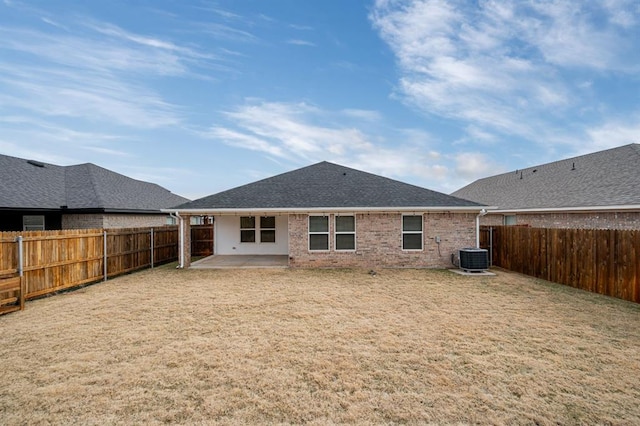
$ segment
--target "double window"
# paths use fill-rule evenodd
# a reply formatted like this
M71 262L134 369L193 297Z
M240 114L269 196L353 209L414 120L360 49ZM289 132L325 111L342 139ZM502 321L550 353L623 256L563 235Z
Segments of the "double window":
M355 216L349 215L347 216L335 216L334 221L334 249L337 251L353 251L356 247L356 239ZM329 251L330 234L329 216L309 216L309 250L314 251Z
M402 246L403 250L423 250L423 219L422 215L402 215Z
M244 216L240 218L240 241L243 243L255 243L258 232L259 230L260 242L263 243L276 243L276 234L275 230L276 226L275 216L264 216L259 218L259 228L255 225L257 225L256 217L252 216Z

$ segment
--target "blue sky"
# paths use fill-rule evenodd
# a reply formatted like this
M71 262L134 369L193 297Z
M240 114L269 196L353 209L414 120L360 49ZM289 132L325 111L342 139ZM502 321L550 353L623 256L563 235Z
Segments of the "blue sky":
M135 178L155 182L185 197L196 198L320 161L330 161L448 193L480 177L640 141L640 3L636 0L546 1L326 0L235 0L219 1L155 0L63 1L0 0L0 153L63 165L90 162Z

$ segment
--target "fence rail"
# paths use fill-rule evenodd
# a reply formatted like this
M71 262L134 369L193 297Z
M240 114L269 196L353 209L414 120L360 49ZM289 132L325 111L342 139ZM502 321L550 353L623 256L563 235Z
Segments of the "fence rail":
M173 226L154 228L104 229L47 231L0 232L0 313L16 310L16 306L24 307L24 299L30 299L81 285L106 279L122 274L176 260L178 256L178 226Z
M489 239L492 243L492 260L494 265L550 281L601 294L640 303L640 230L549 229L545 228L531 228L511 226L498 226L489 228L484 226L481 233L481 246L489 248Z

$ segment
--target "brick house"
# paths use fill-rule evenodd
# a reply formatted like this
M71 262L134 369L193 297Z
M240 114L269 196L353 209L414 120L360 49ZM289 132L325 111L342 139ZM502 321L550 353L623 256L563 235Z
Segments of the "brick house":
M158 185L133 179L89 163L69 166L61 166L3 155L0 155L0 231L75 229L161 226L166 225L170 217L159 210L184 203L189 199L174 194Z
M190 266L189 217L202 215L214 217L214 255L287 255L289 267L451 267L451 255L461 248L475 246L477 217L485 206L480 204L365 172L326 162L316 164L202 198L164 211L176 213L181 218L182 240L181 266Z
M498 207L482 218L482 225L514 225L549 228L622 229L640 229L640 144L631 144L619 147L480 179L456 191L451 195Z

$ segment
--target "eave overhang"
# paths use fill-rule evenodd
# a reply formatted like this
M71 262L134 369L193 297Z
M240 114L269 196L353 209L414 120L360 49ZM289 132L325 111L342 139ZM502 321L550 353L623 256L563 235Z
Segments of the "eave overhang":
M496 208L491 206L433 206L429 207L425 206L411 206L407 207L319 207L297 208L237 208L231 209L227 208L219 209L214 208L206 209L162 209L161 211L165 213L177 213L183 215L207 215L214 216L237 215L262 215L307 214L320 214L325 213L329 214L352 213L417 213L438 212L443 213L447 212L454 213L478 213L484 210L490 210Z
M503 209L497 208L488 212L491 214L502 214L535 213L583 213L606 212L640 212L640 205L614 205L612 206L595 206L561 207L534 208L516 209Z

